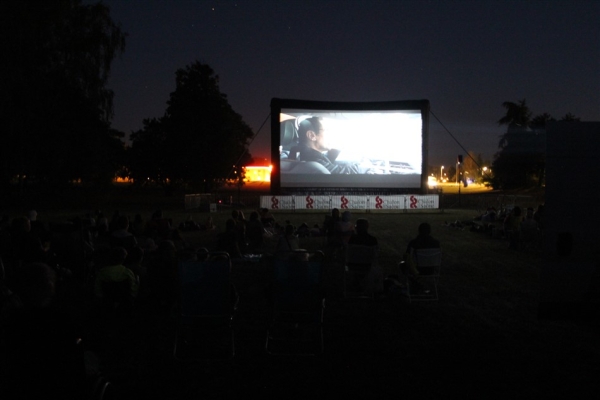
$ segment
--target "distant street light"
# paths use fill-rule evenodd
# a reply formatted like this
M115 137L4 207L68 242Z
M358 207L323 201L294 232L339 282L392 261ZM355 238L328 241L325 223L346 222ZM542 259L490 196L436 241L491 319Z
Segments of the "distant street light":
M443 181L443 172L442 172L444 168L443 164L440 169L440 182Z
M460 163L457 162L456 167L456 185L458 185L459 179L459 173L460 167ZM459 190L460 192L460 188L459 186Z

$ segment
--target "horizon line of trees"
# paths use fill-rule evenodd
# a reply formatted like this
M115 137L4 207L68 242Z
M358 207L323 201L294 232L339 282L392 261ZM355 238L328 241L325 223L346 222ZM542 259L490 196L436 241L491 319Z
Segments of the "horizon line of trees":
M501 126L506 125L507 131L499 137L498 150L493 156L492 162L483 159L482 155L469 151L463 157L463 163L458 171L454 164L445 169L445 174L440 170L440 166L429 166L429 175L436 176L446 176L449 181L461 181L471 178L477 182L489 184L496 189L513 189L544 186L545 182L546 156L546 126L548 122L556 121L577 122L581 119L569 112L558 120L546 112L534 116L527 103L525 98L516 102L506 101L501 104L506 113L496 122ZM456 173L462 174L457 179Z
M125 51L126 33L111 19L109 8L102 3L84 5L81 0L51 0L43 2L24 0L0 3L2 54L2 90L0 94L0 111L4 124L0 154L0 189L3 193L16 180L21 188L32 181L58 190L74 181L102 186L110 182L118 175L128 175L138 182L154 181L170 192L183 184L190 184L208 191L228 179L233 172L252 160L247 148L254 134L240 114L234 111L219 86L219 78L210 66L196 61L175 72L175 88L166 102L166 109L163 117L144 119L142 129L131 134L131 147L123 141L125 134L111 127L114 93L106 87L113 60ZM544 184L546 159L545 148L545 124L555 120L548 112L534 116L524 99L516 102L505 101L502 105L506 111L497 123L508 128L500 138L491 166L494 175L488 179L495 189L511 189ZM470 152L464 158L464 171L480 171L483 161L481 157ZM560 121L580 121L572 113L566 113Z
M548 122L558 121L549 114L545 112L532 117L533 113L526 103L526 98L515 102L506 101L501 105L506 109L506 114L498 120L498 124L507 126L507 130L500 138L498 146L499 150L495 153L491 168L493 173L488 180L495 189L511 189L532 187L536 186L540 187L545 184L546 156L546 126ZM568 112L559 121L577 122L581 119Z
M118 164L123 134L109 127L113 111L113 92L106 87L113 59L125 50L125 36L120 27L111 20L108 8L100 3L96 4L82 5L80 0L41 1L9 1L0 3L2 56L0 63L2 72L2 89L0 93L0 114L4 123L0 156L0 189L16 178L23 185L29 178L43 181L50 185L61 185L66 181L81 179L100 181L106 178Z
M16 181L21 191L31 183L57 191L73 182L88 183L101 187L113 181L116 176L129 175L141 181L152 180L170 190L184 183L200 184L207 188L225 179L235 167L249 161L248 144L253 135L252 130L232 108L219 87L219 78L210 67L197 61L175 72L175 89L166 102L166 111L162 117L143 120L143 129L131 134L132 145L128 147L124 141L125 134L111 127L114 93L106 87L113 60L125 51L126 33L111 19L109 8L102 3L83 4L81 0L52 0L46 1L25 0L0 3L2 56L2 83L0 115L5 123L0 148L0 192L8 193Z

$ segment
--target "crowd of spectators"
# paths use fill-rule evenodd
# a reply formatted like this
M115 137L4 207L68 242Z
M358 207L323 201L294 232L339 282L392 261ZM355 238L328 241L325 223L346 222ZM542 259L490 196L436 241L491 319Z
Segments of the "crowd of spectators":
M178 260L190 257L200 260L206 259L211 251L226 251L233 261L243 261L250 255L268 256L278 251L293 251L301 249L301 238L320 237L326 254L342 257L348 245L378 246L378 239L369 232L369 221L363 217L353 222L351 212L334 209L321 224L293 226L289 221L278 221L266 208L251 212L248 220L241 210L233 210L223 226L216 226L210 217L202 223L196 223L191 216L177 225L158 209L146 222L140 213L131 218L115 210L110 218L100 211L58 223L42 220L35 211L12 218L4 215L0 221L1 302L0 312L2 348L8 343L17 343L2 363L2 375L13 378L29 368L33 371L40 368L50 369L51 364L61 363L61 370L83 384L74 388L65 383L63 378L48 373L49 384L57 394L69 387L80 392L98 369L91 366L78 343L85 334L81 315L100 319L120 309L119 319L103 320L99 323L108 337L115 332L108 328L110 321L125 325L139 304L166 318L173 314L178 294ZM370 292L382 296L384 289L384 275L379 265L375 265L368 277ZM46 335L33 339L22 332L47 331L51 320L61 325L55 329L56 335ZM188 240L188 233L208 232L203 243ZM33 367L35 356L31 352L43 354L45 364ZM421 235L409 245L427 245L419 242ZM30 357L20 358L19 352L30 352ZM527 221L534 220L534 214L527 212ZM51 353L41 348L53 348ZM95 335L102 336L102 328ZM21 342L15 338L23 334Z
M113 329L125 324L133 311L135 303L140 299L157 312L170 313L175 300L176 282L177 250L183 252L189 245L172 222L157 210L146 223L138 213L133 220L115 210L110 220L100 211L62 222L44 221L34 209L25 216L3 216L0 223L0 316L1 384L12 389L3 393L18 393L17 398L42 398L38 395L69 399L89 397L94 379L98 379L99 371L90 354L81 343L84 336L108 340ZM27 384L33 376L39 384ZM126 319L114 319L117 315Z
M492 238L506 239L511 250L539 249L543 237L545 225L544 210L544 205L540 204L536 209L529 207L524 210L519 206L503 207L497 210L493 207L489 207L483 214L477 216L471 221L446 223L448 227L464 229L468 227L471 231L488 233Z

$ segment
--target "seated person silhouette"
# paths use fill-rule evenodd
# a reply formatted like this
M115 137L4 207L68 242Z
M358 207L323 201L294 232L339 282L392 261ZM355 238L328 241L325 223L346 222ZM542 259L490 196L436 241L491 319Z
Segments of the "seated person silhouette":
M424 222L419 225L417 237L413 239L409 242L403 258L404 262L400 262L400 270L410 280L412 285L418 290L426 293L430 292L422 284L419 279L420 272L415 264L413 257L413 250L422 249L440 248L440 242L431 236L431 225ZM432 267L421 268L421 272L427 274L432 272Z
M127 251L131 249L137 245L137 240L133 234L129 232L129 219L125 216L120 216L116 221L115 226L115 230L111 233L110 238L110 243L112 247L124 247Z
M353 245L366 246L378 248L378 241L376 237L368 233L369 223L367 219L361 218L356 220L356 230L349 239L349 245ZM365 280L365 293L371 293L377 296L381 295L384 291L384 280L383 271L376 258L375 261L371 266Z
M303 120L298 124L299 146L295 149L299 154L300 161L313 161L318 163L325 167L331 174L355 174L359 173L358 165L351 163L341 163L335 161L340 151L335 149L330 149L327 143L327 136L320 117L312 117Z
M138 281L132 270L123 265L126 259L128 253L124 248L116 247L106 251L100 257L100 268L97 272L94 287L94 292L97 298L101 301L105 296L113 294L105 291L109 287L104 284L116 283L123 283L123 286L127 286L129 296L133 299L138 294Z

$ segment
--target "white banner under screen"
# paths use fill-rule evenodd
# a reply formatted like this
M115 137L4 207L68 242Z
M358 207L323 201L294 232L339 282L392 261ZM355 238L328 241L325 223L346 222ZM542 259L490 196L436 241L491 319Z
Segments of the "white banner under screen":
M270 196L261 196L260 203L262 208L267 208L273 210L329 210L334 208L356 210L400 210L435 209L439 208L439 195L408 195L316 195Z

